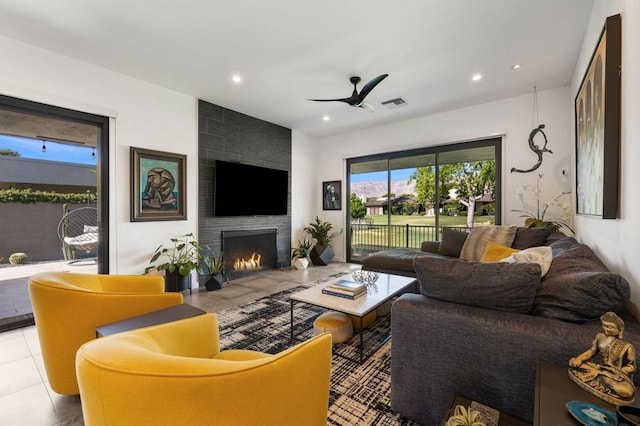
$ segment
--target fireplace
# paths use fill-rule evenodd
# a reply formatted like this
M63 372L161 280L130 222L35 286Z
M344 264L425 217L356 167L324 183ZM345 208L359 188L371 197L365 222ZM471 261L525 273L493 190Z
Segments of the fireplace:
M277 267L277 228L268 228L266 229L244 230L238 230L222 231L222 251L224 254L225 272L228 279L235 279L240 277L273 269Z

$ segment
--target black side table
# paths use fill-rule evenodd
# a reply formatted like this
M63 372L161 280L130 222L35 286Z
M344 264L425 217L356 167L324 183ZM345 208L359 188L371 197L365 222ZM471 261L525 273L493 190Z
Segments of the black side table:
M584 390L570 379L568 373L568 366L559 366L544 362L536 362L535 402L534 409L534 426L574 426L578 424L566 408L566 403L572 401L581 401L597 405L615 413L617 407L596 397ZM638 406L640 391L636 385L636 401L634 405Z

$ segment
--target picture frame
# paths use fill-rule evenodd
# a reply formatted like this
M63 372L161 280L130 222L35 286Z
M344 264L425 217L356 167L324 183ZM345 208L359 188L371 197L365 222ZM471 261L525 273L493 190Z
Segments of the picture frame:
M131 221L153 221L186 220L186 155L152 150L134 147L130 147L131 201Z
M340 179L335 181L325 181L322 183L323 205L323 210L341 210L341 183Z
M575 99L576 204L576 211L578 215L596 216L606 219L617 219L619 208L619 179L621 88L621 19L619 14L607 18Z

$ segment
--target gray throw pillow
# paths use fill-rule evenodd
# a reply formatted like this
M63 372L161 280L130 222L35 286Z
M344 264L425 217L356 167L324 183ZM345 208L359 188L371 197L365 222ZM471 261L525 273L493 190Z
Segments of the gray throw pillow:
M444 256L454 257L458 258L467 238L468 234L465 230L460 230L453 228L444 227L442 230L442 235L438 253Z
M579 243L569 236L551 245L554 256L550 269L542 281L537 293L532 314L577 323L599 319L602 314L608 311L612 311L621 314L625 311L626 305L630 298L630 288L628 282L620 275L610 272L603 263L588 246Z
M517 230L517 226L476 226L469 235L465 242L460 254L460 259L471 261L479 261L482 257L485 251L488 242L493 242L503 246L511 247Z
M541 276L541 270L539 265L535 263L507 263L495 262L489 263L471 262L450 258L414 258L414 266L420 286L422 295L450 302L476 306L510 312L527 313L531 311Z
M529 228L523 227L518 227L511 247L520 250L524 250L529 248L542 246L546 243L548 238L551 233L551 229L547 227L533 227Z

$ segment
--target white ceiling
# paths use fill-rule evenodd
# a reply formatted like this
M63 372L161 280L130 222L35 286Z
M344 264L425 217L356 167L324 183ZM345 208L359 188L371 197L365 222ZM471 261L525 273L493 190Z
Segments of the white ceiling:
M0 0L0 33L87 62L169 88L197 98L318 137L520 95L569 84L594 0L138 0ZM362 84L383 73L389 74L365 100L376 107L375 113L338 102L310 102L308 98L339 98L351 95L350 75L362 76ZM379 103L401 96L409 104L390 110ZM234 72L244 77L241 85L230 82ZM483 80L471 82L473 73L482 73ZM518 62L522 67L515 72L510 67ZM324 122L323 115L329 115L331 120Z

